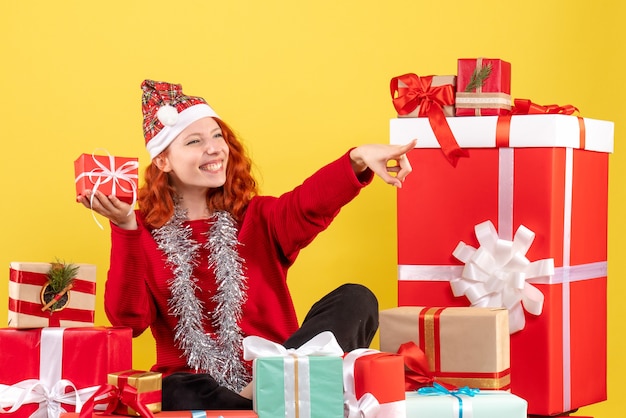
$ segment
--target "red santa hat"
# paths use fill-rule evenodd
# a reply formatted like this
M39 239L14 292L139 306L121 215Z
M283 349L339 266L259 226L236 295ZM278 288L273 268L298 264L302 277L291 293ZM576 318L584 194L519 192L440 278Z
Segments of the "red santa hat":
M203 98L183 95L182 85L150 80L144 80L141 86L143 94L142 98L143 130L147 149L152 159L161 153L176 137L179 133L192 123L204 117L219 117Z

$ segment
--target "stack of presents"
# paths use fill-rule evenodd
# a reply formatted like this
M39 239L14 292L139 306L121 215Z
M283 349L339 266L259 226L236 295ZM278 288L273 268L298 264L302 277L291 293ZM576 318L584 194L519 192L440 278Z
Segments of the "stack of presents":
M161 374L132 369L130 328L94 326L95 266L58 263L11 263L9 287L9 328L0 329L0 411L16 418L91 418L91 414L161 417L444 418L524 418L528 416L572 416L578 408L606 400L606 347L608 155L613 151L613 123L582 117L573 105L542 105L511 97L511 65L500 59L458 59L457 75L440 76L402 75L391 79L391 101L399 116L390 121L390 143L404 145L417 137L417 145L407 154L414 170L397 194L398 266L398 307L380 311L380 350L365 348L343 353L331 332L323 332L295 351L252 335L243 340L244 358L253 362L254 411L161 411ZM136 200L136 160L84 154L75 162L77 190L99 187L132 203ZM50 289L54 279L70 271L74 279Z

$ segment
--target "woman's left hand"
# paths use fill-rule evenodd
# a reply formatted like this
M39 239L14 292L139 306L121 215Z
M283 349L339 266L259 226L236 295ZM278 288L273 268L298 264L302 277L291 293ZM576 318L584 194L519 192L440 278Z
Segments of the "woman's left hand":
M350 152L350 156L353 168L356 174L358 174L369 168L387 183L396 187L402 187L402 183L406 177L412 170L410 163L406 155L406 153L415 147L417 140L414 140L404 145L372 144L361 145L355 148ZM389 161L395 161L396 165L390 165ZM389 174L395 172L395 176Z

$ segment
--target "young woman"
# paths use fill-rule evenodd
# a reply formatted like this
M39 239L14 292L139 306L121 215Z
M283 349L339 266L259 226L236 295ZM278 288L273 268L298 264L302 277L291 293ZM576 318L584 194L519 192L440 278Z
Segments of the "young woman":
M416 144L401 146L374 144L358 146L316 172L293 190L278 197L257 195L257 184L251 174L251 164L242 144L203 98L183 95L181 85L144 80L142 104L144 134L151 161L145 172L136 210L115 197L89 191L77 198L78 202L109 219L111 224L111 258L105 292L105 311L112 325L131 327L137 337L149 327L156 341L157 363L152 369L163 373L163 409L246 409L252 406L247 386L251 380L249 364L242 360L242 338L249 335L256 335L295 349L322 331L331 330L345 352L369 345L378 327L378 307L376 297L363 285L344 284L316 303L299 326L287 283L287 273L300 251L331 223L342 207L352 200L377 174L387 183L399 187L411 168L405 154Z

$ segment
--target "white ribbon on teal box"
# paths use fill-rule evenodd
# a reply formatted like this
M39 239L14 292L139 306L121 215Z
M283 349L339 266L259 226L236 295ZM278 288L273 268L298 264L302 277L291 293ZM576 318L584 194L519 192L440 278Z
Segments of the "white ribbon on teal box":
M343 352L331 332L323 332L298 349L286 349L282 346L259 337L245 337L244 342L244 359L253 361L254 395L253 399L254 409L260 418L343 418Z

